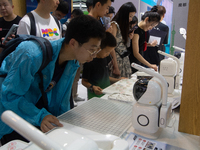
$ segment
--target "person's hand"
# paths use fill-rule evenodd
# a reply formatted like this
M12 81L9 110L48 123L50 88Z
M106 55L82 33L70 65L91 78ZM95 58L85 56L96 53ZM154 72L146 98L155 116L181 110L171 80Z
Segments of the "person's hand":
M119 80L125 79L129 79L125 77L120 77Z
M42 132L47 132L57 126L59 127L62 127L63 126L55 116L51 115L48 115L44 117L41 123L40 129L41 127ZM52 125L53 123L54 125ZM54 126L55 124L56 126Z
M151 66L152 70L153 68L156 72L158 68L157 65L153 64Z
M133 32L129 33L129 38L132 39L134 35L134 29Z
M113 33L112 32L113 29L111 25L106 31L107 32Z
M158 44L157 40L155 40L151 42L150 45L154 47Z
M102 90L99 86L93 86L93 90L96 95L101 95L102 93L103 95Z
M6 45L7 42L16 37L15 36L13 33L12 35L8 37L4 43L2 43L2 45ZM5 39L4 36L1 40L3 41Z

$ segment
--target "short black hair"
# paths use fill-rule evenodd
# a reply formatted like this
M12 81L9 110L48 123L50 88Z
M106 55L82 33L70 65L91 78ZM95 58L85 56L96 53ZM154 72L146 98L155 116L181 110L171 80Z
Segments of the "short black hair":
M93 6L93 0L87 0L86 3L87 8L89 9L90 6Z
M132 24L137 24L138 23L138 19L135 15L132 19L133 20L129 23Z
M115 14L115 8L111 6L110 5L108 14L112 14L111 13Z
M104 39L102 39L100 47L102 48L100 49L103 49L108 46L111 47L116 47L117 44L116 39L110 32L106 32L106 35Z
M98 2L102 3L100 4L103 5L107 3L107 1L110 1L108 0L93 0L93 7L95 7L96 3ZM114 2L114 0L109 0L112 2Z
M41 0L37 0L38 4L40 1Z
M67 2L63 0L59 0L60 2L56 10L57 10L63 13L64 14L68 14L69 10L69 6Z
M84 15L83 11L80 9L74 9L71 14L72 15L75 17L77 17L81 15Z
M69 44L69 41L73 38L78 42L80 43L78 44L83 44L87 42L92 38L96 38L103 39L105 36L105 29L104 29L99 21L93 17L88 15L82 15L77 17L76 17L71 20L67 27L67 30L65 36L65 43L68 44Z

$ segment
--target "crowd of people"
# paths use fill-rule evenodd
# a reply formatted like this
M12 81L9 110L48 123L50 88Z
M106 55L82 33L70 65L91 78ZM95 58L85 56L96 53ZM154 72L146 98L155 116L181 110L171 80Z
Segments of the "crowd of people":
M25 41L20 43L14 51L3 60L0 70L0 76L6 74L6 77L0 77L0 115L6 110L11 110L33 125L39 128L41 131L46 132L52 129L56 126L61 127L62 125L56 117L73 108L77 101L85 99L78 97L77 90L78 82L82 71L82 83L88 90L88 99L95 97L100 97L103 95L102 90L111 84L125 78L129 78L134 73L138 70L131 68L131 63L135 62L146 67L153 68L156 72L161 59L157 53L158 49L164 50L162 45L167 43L168 35L168 27L161 22L167 10L162 6L155 6L149 11L145 12L140 22L134 14L138 11L132 2L124 3L116 13L115 8L111 6L114 0L86 0L88 15L84 15L81 9L74 9L66 23L62 24L58 21L67 15L70 7L66 1L62 0L37 0L38 4L36 9L30 12L22 18L13 13L14 6L11 0L0 0L0 13L2 17L0 19L0 39L2 41L13 24L18 24L19 26L16 34L20 34L33 35L38 37L42 37L49 40L53 49L52 60L42 71L44 80L43 85L48 104L46 109L43 105L42 100L42 94L39 88L40 79L38 72L43 60L41 48L37 42L33 41ZM4 144L12 140L18 139L27 141L0 120L0 135L1 143ZM158 29L166 33L165 40L161 44L154 41L147 43L152 30L158 30ZM1 42L0 49L2 52L7 44L16 36L12 34L3 45ZM51 90L45 90L50 86Z

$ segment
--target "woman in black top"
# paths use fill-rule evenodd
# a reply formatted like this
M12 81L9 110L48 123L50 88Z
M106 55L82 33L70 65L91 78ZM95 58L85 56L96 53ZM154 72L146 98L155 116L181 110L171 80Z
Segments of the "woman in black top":
M154 28L149 32L149 35L161 37L160 44L158 46L154 47L148 47L146 51L144 53L144 58L151 63L158 65L159 65L161 60L165 58L165 56L159 54L158 51L159 50L163 51L164 52L165 52L165 48L164 44L168 44L168 39L169 27L161 22L163 19L165 15L166 11L165 7L164 6L156 5L151 9L156 8L158 9L158 13L161 17L160 23Z
M158 41L154 41L151 43L147 43L148 33L147 31L150 30L157 25L160 21L160 16L157 12L157 10L154 10L153 8L153 10L145 12L146 13L142 16L141 20L138 24L138 28L135 30L134 35L132 39L132 45L129 50L132 53L129 55L130 63L134 62L138 64L142 64L150 68L153 68L156 72L157 70L157 66L153 64L151 64L143 58L143 53L146 49L147 46L156 46L157 42ZM137 71L136 69L132 68L132 73L134 73Z

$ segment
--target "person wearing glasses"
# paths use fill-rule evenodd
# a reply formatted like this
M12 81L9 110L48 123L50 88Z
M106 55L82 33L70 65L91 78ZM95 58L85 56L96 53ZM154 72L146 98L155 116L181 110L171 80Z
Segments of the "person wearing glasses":
M97 20L90 16L86 15L82 15L71 20L68 26L68 29L64 38L54 41L50 41L53 50L52 61L42 70L44 82L44 89L48 102L47 109L46 109L40 105L40 109L36 106L42 96L41 90L39 89L40 77L37 73L42 63L43 57L43 53L39 44L34 41L29 41L21 42L14 52L8 55L4 60L0 69L0 75L7 74L6 78L1 78L0 83L0 115L6 110L11 110L30 123L35 126L38 126L43 132L47 132L56 126L60 127L62 125L56 117L70 110L70 98L73 81L80 63L90 62L95 58L100 46L101 41L105 36L105 31L101 24ZM0 135L1 143L4 144L12 140L18 139L22 140L24 139L0 120ZM50 90L48 88L51 83L54 83Z
M84 65L80 63L79 66L80 64L80 66L77 71L76 74L73 85L72 90L72 95L74 106L77 106L77 102L80 101L84 101L85 99L80 97L78 94L78 82L80 78L81 73L83 66ZM71 18L70 18L62 25L65 26L66 26L65 29L64 33L65 31L66 33L67 27L68 23L69 25L69 23L72 19L85 14L83 12L81 9L74 9L71 14Z
M97 57L92 61L84 64L83 69L82 79L82 83L88 90L88 99L90 99L94 97L99 97L103 96L102 90L110 85L110 83L113 83L118 81L122 78L118 79L114 78L109 76L108 64L110 63L106 57L115 49L117 43L115 38L111 33L107 32L106 33L106 38L103 39L101 43L101 45L99 49L96 53L92 52L89 49L88 52L92 55L90 56L97 55Z
M169 27L165 24L161 22L165 20L163 20L166 12L166 10L164 6L156 5L155 7L154 5L152 9L157 9L157 11L161 18L160 23L149 32L150 37L151 35L161 37L161 39L159 45L154 47L147 47L147 49L144 53L144 57L148 62L152 64L156 64L158 66L160 65L160 61L164 59L166 57L164 56L159 54L158 51L159 50L165 52L165 48L164 44L168 44L168 41Z
M60 2L58 5L57 9L51 14L59 20L61 20L63 18L68 14L69 10L69 6L67 2L63 0L59 0Z
M155 40L150 43L148 43L148 31L152 29L156 26L157 26L160 21L160 16L157 12L157 9L153 9L150 11L146 11L142 17L141 16L141 20L138 24L138 28L134 31L134 35L132 39L131 45L129 51L131 54L129 55L130 63L135 63L146 66L155 70L156 72L157 70L157 66L158 65L149 63L143 56L144 56L144 51L146 51L148 45L153 47L157 45L157 41ZM132 73L139 71L132 67Z

